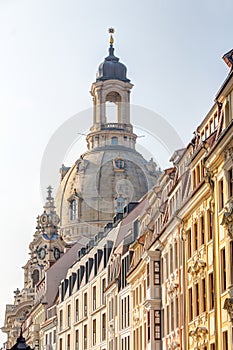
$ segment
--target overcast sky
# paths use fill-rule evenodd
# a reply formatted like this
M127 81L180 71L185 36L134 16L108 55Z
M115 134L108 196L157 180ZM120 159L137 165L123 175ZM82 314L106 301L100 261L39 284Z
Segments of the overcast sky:
M128 76L134 85L131 98L133 104L145 107L161 115L177 132L185 144L190 140L193 132L212 106L215 94L228 74L228 68L221 59L222 55L233 48L232 31L232 21L233 5L232 1L196 0L150 0L139 1L127 0L112 1L46 0L0 0L0 113L1 123L0 134L1 169L0 194L1 231L0 240L1 254L0 287L0 325L4 322L5 304L13 302L13 290L23 287L23 272L21 268L28 259L28 246L34 234L37 215L43 211L40 188L40 175L41 161L47 144L57 129L71 117L83 110L91 107L92 101L89 93L98 65L107 54L108 44L108 36L107 29L111 26L115 28L115 54L128 66ZM74 154L65 160L72 162L79 156L79 150ZM157 159L156 147L147 150ZM149 137L144 137L144 147L149 148ZM0 345L7 338L0 334ZM159 164L164 167L168 162L167 158ZM84 132L82 124L77 132ZM80 152L85 149L84 140Z

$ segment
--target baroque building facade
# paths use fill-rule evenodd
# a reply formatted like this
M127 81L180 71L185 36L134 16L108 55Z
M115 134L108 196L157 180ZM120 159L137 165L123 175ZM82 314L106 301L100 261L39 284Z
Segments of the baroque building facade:
M224 55L224 60L230 68L229 74L216 96L214 104L195 132L187 147L175 151L170 159L171 167L160 173L152 160L148 162L135 150L136 138L130 120L130 92L133 86L127 77L126 68L114 54L113 39L111 35L109 53L98 69L97 76L91 90L94 105L93 124L87 137L88 149L71 168L62 168L62 179L54 201L50 186L44 212L38 218L36 232L30 245L30 258L24 268L24 288L16 290L13 304L6 306L5 323L2 329L7 335L6 349L13 346L21 328L27 343L37 350L124 350L137 349L231 350L233 342L233 142L233 50ZM117 106L116 122L109 122L106 105L109 101Z

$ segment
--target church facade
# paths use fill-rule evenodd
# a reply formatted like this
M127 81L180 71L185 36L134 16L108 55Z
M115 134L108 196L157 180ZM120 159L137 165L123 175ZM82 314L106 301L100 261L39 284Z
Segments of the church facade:
M62 179L54 201L50 186L43 213L38 216L36 231L29 246L30 257L24 268L24 287L15 291L14 304L6 306L5 323L2 329L7 335L6 349L12 348L21 328L27 343L37 350L119 350L202 349L206 350L231 349L233 341L233 171L233 51L226 54L224 60L230 68L229 74L216 96L214 104L195 132L187 147L175 151L170 159L171 167L160 172L153 161L147 161L135 150L136 138L130 119L130 92L133 86L127 76L127 69L114 54L113 39L111 34L109 54L100 65L91 90L94 105L93 124L87 137L87 151L69 168L63 169ZM116 107L116 122L108 121L107 103L114 103Z

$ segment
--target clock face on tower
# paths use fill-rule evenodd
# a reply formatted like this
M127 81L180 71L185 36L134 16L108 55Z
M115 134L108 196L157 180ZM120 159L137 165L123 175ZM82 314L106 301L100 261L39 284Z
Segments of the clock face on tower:
M37 254L38 254L39 259L44 259L46 254L45 248L41 248L39 249Z
M42 226L48 224L48 215L45 213L41 215L39 219L40 222Z

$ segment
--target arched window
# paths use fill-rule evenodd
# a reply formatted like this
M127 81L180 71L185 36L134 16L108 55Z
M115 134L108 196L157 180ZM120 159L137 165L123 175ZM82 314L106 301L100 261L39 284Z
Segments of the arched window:
M71 201L70 204L70 220L75 220L76 218L77 210L76 201L75 199Z
M119 123L120 121L120 116L119 116L121 108L121 97L119 93L118 92L112 91L107 94L105 102L106 102L106 114L108 123Z
M111 144L113 145L117 145L118 143L118 138L116 137L112 137L111 140Z
M32 274L33 287L36 287L34 286L38 283L39 279L39 270L35 269Z

